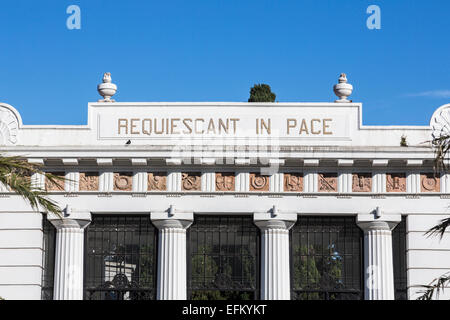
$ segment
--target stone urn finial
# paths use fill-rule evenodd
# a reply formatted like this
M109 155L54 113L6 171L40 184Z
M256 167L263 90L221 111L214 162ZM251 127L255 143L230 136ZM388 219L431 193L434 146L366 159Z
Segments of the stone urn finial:
M99 84L97 89L99 93L104 99L100 99L99 102L114 102L116 101L110 98L114 96L117 90L117 86L113 83L112 84L111 73L107 72L109 73L104 73L103 79L103 83Z
M353 101L346 99L352 94L353 88L352 84L347 83L347 78L345 73L342 73L339 78L339 83L334 86L334 92L339 99L334 102L341 103L346 103L351 102Z

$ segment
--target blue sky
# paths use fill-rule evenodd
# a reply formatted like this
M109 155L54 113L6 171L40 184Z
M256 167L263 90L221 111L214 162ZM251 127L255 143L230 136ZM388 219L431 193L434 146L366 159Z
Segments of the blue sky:
M369 125L426 125L435 109L450 101L450 0L421 1L415 0L375 1L353 0L207 0L172 1L130 0L125 1L87 0L82 1L48 0L2 0L0 6L0 101L11 104L19 110L25 124L85 124L87 120L87 103L100 99L95 88L107 70L119 88L116 101L247 101L250 87L256 83L269 83L279 102L322 102L336 99L331 89L341 72L346 72L355 89L351 99L363 103L363 123ZM370 30L366 27L367 7L376 3L381 9L381 30ZM74 4L81 8L81 30L67 30L67 7Z

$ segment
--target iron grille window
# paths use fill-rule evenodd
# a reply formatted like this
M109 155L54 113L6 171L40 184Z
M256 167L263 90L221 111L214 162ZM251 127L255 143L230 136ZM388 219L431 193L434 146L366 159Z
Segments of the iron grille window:
M56 229L49 220L48 222L46 215L43 218L43 224L42 228L43 232L43 264L42 283L41 300L52 300L53 298L54 269L55 263L55 255L56 233Z
M189 229L189 246L188 263L190 276L189 283L189 295L191 300L246 300L257 299L259 295L259 230L253 223L252 217L244 216L196 216L194 224Z
M298 221L291 231L291 263L292 299L299 300L363 300L363 284L362 277L363 263L362 248L363 234L361 229L356 225L355 218L351 217L298 217Z
M393 251L394 273L395 300L407 300L407 277L406 254L406 218L407 217L403 216L401 221L392 232Z
M85 299L94 300L150 300L155 299L156 277L156 259L157 232L151 222L149 216L119 216L93 216L92 221L86 230L85 283Z

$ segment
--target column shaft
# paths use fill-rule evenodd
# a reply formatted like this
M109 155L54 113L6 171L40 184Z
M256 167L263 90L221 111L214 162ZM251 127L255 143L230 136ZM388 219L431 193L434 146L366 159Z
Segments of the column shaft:
M261 296L262 300L290 300L290 277L289 254L289 231L285 229L266 229L262 231L262 242L261 275L262 279Z
M254 223L261 229L261 300L290 300L290 280L289 229L295 224L297 217L297 213L279 213L276 207L274 206L271 213L254 213Z
M76 227L64 227L57 230L56 239L55 265L54 286L54 300L83 300L83 260L84 230Z
M401 220L401 215L385 215L377 208L375 215L380 213L379 217L372 215L361 214L357 216L357 224L364 232L364 267L365 289L365 300L395 300L394 277L392 240L392 231Z
M157 300L185 300L187 297L187 284L186 280L187 272L186 266L187 262L186 257L186 230L182 228L160 228L159 235L158 284Z

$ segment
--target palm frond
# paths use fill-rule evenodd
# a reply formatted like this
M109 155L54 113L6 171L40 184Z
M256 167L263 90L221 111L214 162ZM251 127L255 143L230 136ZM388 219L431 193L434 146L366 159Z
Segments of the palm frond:
M62 210L54 201L46 197L47 193L41 189L31 185L31 175L38 173L43 175L52 183L58 184L58 183L66 178L43 172L42 167L38 165L29 163L25 160L18 157L10 157L0 156L0 182L14 192L22 196L31 206L36 211L40 206L49 212L62 216Z
M450 283L450 273L447 273L434 280L428 285L421 286L425 289L421 291L422 295L421 296L416 299L418 300L432 300L434 296L439 299L439 294L445 290L446 284Z
M425 234L426 235L429 237L435 235L439 235L441 240L444 235L446 230L450 225L450 218L446 218L446 219L441 220L439 224L428 230Z
M434 161L434 166L435 172L438 172L442 170L446 170L447 168L445 163L445 159L450 149L450 136L448 135L443 135L441 136L433 139L431 142L436 151L436 155Z

